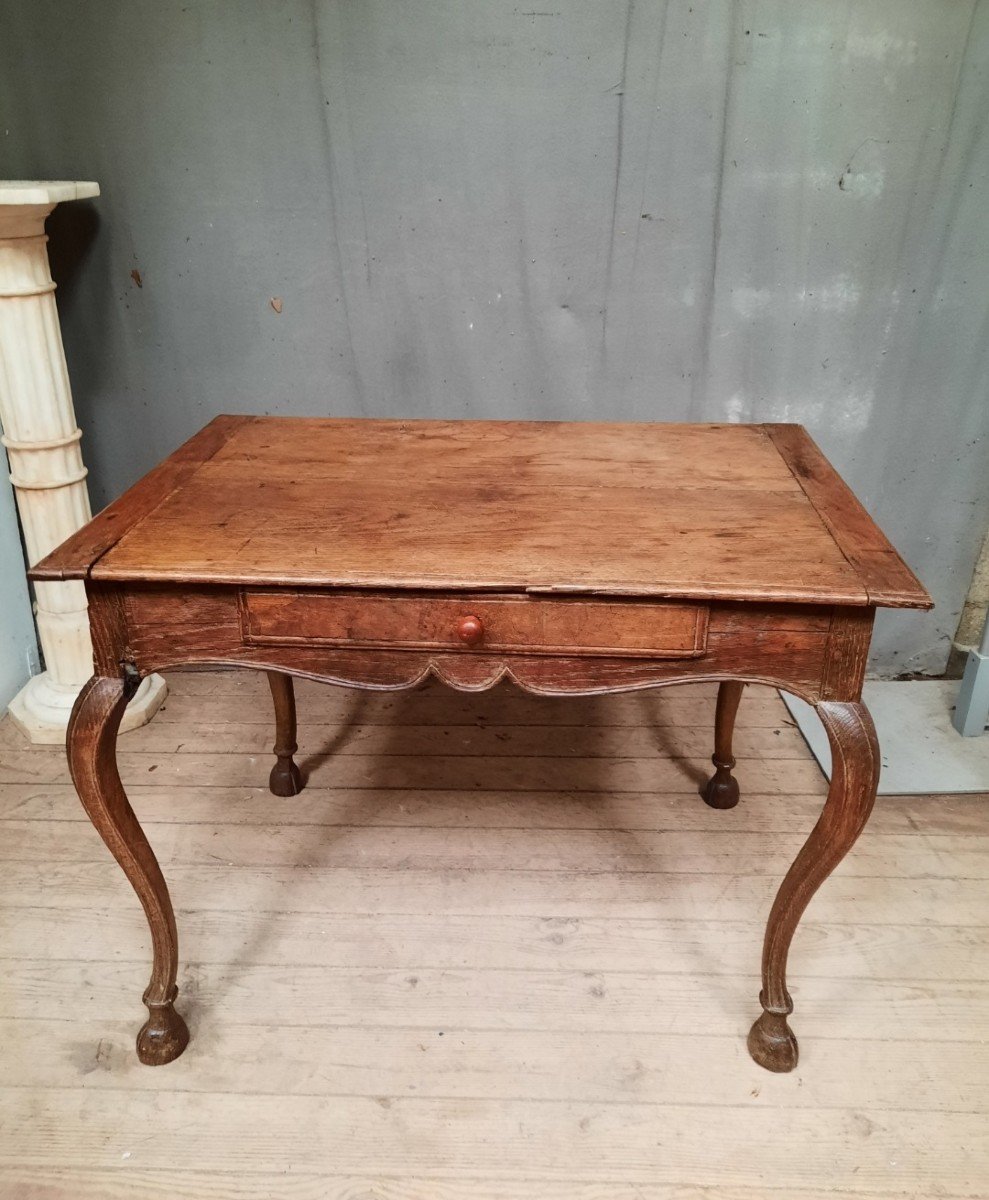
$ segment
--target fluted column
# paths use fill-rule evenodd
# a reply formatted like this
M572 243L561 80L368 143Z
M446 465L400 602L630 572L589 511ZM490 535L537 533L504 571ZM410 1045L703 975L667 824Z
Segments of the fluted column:
M97 183L31 182L0 182L0 420L29 562L33 565L80 527L91 515L78 429L75 418L48 261L44 221L58 202L99 195ZM72 704L94 669L85 588L81 581L36 584L36 621L47 670L31 679L10 704L11 718L33 742L51 743L63 742ZM158 675L145 680L124 716L122 730L143 724L153 716L165 696L165 683Z

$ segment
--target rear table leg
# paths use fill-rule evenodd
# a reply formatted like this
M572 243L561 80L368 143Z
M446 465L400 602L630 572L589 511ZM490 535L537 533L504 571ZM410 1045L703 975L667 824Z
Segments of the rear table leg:
M297 731L296 712L293 681L291 676L280 672L268 671L267 675L274 703L276 723L276 738L273 750L277 760L270 773L269 786L272 793L281 797L289 797L299 794L303 788L302 776L293 757L298 748L296 740Z
M736 763L732 753L733 728L744 685L741 681L727 680L720 683L717 700L715 726L715 751L712 761L717 769L701 793L706 803L715 809L728 809L735 806L739 799L739 785L731 772Z

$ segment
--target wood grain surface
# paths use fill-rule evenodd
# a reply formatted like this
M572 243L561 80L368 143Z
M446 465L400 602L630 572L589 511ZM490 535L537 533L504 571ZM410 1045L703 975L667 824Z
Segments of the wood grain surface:
M211 426L33 571L34 579L75 578L396 588L478 589L925 607L929 598L832 469L797 427L706 425L397 421L230 417Z

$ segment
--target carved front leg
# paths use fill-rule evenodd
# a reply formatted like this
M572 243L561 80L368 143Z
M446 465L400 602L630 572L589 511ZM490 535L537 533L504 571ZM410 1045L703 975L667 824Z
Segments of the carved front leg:
M286 797L297 795L303 788L303 779L293 756L297 750L297 722L293 680L291 676L280 672L268 671L267 675L274 704L276 724L276 737L273 751L277 759L270 773L269 784L271 792L277 796Z
M772 1072L792 1071L798 1060L798 1045L786 1019L794 1008L786 986L786 964L792 937L809 900L853 845L872 811L879 779L880 755L874 726L867 708L861 703L821 702L816 710L827 732L832 752L832 775L826 803L818 821L784 879L772 907L765 936L762 967L763 985L760 1001L764 1010L749 1032L748 1047L755 1061Z
M153 946L152 977L143 998L150 1015L137 1037L137 1053L143 1064L162 1065L181 1055L190 1037L182 1017L175 1011L177 960L177 934L172 906L160 868L123 790L116 764L116 735L124 711L140 680L95 676L84 686L74 706L67 732L67 749L71 775L80 798L94 826L129 879L143 905L150 927Z
M717 809L728 809L735 806L739 799L739 784L731 773L735 765L732 745L735 720L744 684L734 680L727 680L720 683L717 700L715 724L715 752L712 759L717 771L707 783L701 794L708 805Z

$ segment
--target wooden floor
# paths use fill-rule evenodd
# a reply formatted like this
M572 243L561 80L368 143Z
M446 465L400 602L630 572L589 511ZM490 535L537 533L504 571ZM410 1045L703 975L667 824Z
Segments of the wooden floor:
M774 890L821 806L825 785L775 692L751 687L742 702L736 744L744 800L733 812L710 811L695 794L711 749L712 687L568 701L531 699L507 688L469 698L438 689L381 697L300 683L301 761L311 780L302 797L280 801L266 791L272 724L264 678L245 674L173 674L168 705L149 727L121 739L121 774L173 888L181 939L180 1001L193 1033L187 1054L166 1068L140 1067L133 1048L149 966L149 940L140 907L76 802L59 749L29 748L7 720L0 724L0 1194L6 1200L595 1200L820 1200L824 1197L984 1197L989 1195L989 807L987 797L883 798L863 839L810 907L790 960L802 1063L792 1076L771 1076L749 1061L743 1039L757 1009L760 938Z

